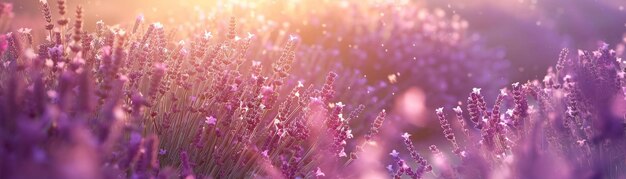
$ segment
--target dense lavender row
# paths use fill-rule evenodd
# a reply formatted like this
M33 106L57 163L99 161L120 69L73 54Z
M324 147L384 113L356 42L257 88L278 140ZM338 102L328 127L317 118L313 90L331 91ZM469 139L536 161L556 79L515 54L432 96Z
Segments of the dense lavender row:
M450 156L434 145L430 146L432 159L430 164L420 156L409 139L410 134L404 133L403 137L408 151L417 164L416 168L412 167L394 149L390 154L395 162L387 168L397 178L406 175L419 178L432 170L436 171L431 175L446 178L626 178L626 137L624 133L626 129L626 62L621 59L617 51L608 49L608 45L604 44L597 50L592 52L579 50L576 57L571 57L567 49L563 50L555 67L549 70L542 82L537 80L524 83L513 83L510 89L503 88L490 109L479 89L474 89L467 100L464 114L463 107L459 106L453 109L461 133L455 133L451 123L448 119L445 108L436 109L436 114L440 122L445 137L451 143ZM468 124L465 117L469 117Z
M424 109L433 109L439 106L453 107L457 99L464 96L466 91L478 85L487 93L494 93L506 83L511 70L502 50L489 47L479 35L470 32L468 22L457 15L444 13L441 9L430 10L414 2L369 0L363 1L261 1L252 2L245 1L225 1L228 5L216 5L214 10L205 11L198 10L200 16L199 21L207 21L214 26L219 26L219 22L209 19L235 13L241 16L242 28L256 33L263 45L258 51L271 51L274 47L273 42L288 38L285 32L296 32L301 42L298 53L301 58L293 66L292 74L285 83L288 86L295 86L299 80L316 84L324 81L318 75L332 70L342 77L336 84L340 91L336 99L346 103L346 109L355 109L362 104L366 106L362 114L366 122L351 123L354 134L363 134L367 132L368 124L381 109L388 109L389 113L388 118L394 122L395 128L386 128L382 134L388 137L396 130L414 130L408 127L418 126L429 131L438 130L425 124L432 115L424 113ZM382 144L383 149L394 144ZM189 18L198 18L195 14ZM420 99L422 95L428 98ZM493 95L485 98L492 99Z
M208 28L206 33L189 33L190 43L173 43L176 31L167 29L159 23L146 24L139 17L134 25L126 29L98 22L96 32L88 32L83 29L83 10L78 6L73 21L69 21L64 0L58 0L56 6L59 15L56 22L52 20L51 4L42 3L46 30L50 37L47 41L34 42L30 30L9 33L3 38L2 65L0 69L2 132L0 136L3 176L10 178L114 178L191 177L195 176L240 178L254 176L281 177L349 176L347 170L368 144L373 142L385 118L384 110L379 114L366 136L358 137L351 133L350 122L357 119L364 107L358 107L351 111L344 111L344 104L335 100L336 92L334 84L339 77L333 72L328 73L322 88L300 83L286 93L283 87L296 56L297 38L287 39L270 69L264 69L260 62L249 60L249 48L254 42L254 36L238 37L236 18L226 19L228 26L223 38L213 37Z
M358 103L371 104L373 111L366 109L365 114L373 115L382 108L392 108L393 101L411 88L417 88L430 97L426 101L426 105L431 108L443 105L447 106L455 103L457 98L464 96L466 91L475 86L481 86L486 92L495 92L509 81L510 63L504 57L503 50L489 47L481 36L470 31L468 22L454 14L446 14L444 10L438 9L432 10L424 7L417 2L403 0L397 1L366 0L362 1L334 1L330 0L314 1L280 1L262 0L253 2L232 0L216 3L215 8L206 12L200 11L201 17L221 17L225 14L240 14L243 24L242 28L258 32L261 39L282 39L286 30L300 34L304 51L315 51L323 57L304 59L294 65L294 74L290 77L297 80L320 81L317 75L327 69L331 69L347 79L345 83L338 83L343 88L352 88L351 92L373 96L367 100L362 99ZM354 101L357 95L339 96L342 101ZM195 14L189 18L197 18Z

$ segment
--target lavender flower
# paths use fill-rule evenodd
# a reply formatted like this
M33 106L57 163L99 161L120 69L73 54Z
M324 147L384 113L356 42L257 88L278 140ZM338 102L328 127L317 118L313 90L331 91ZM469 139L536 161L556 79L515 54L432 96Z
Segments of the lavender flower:
M594 52L580 51L577 59L567 59L567 49L560 55L556 74L550 69L541 84L538 79L524 84L514 83L510 97L504 88L497 97L493 107L489 110L479 89L472 90L468 99L468 108L470 120L481 127L474 129L481 134L479 138L469 136L464 142L456 139L441 107L436 110L445 137L454 144L451 152L455 153L460 163L449 163L450 159L445 159L445 153L434 146L429 147L436 163L446 161L445 165L440 163L435 165L436 175L442 177L485 177L489 176L531 178L572 178L576 176L591 177L617 177L626 175L622 170L613 170L623 168L625 158L619 151L626 143L626 139L623 133L624 121L623 114L610 114L607 99L622 100L620 89L624 87L624 78L618 75L624 64L619 64L614 52L604 45ZM422 161L409 139L410 134L404 133L403 138L408 150L416 161ZM463 112L458 106L455 110L460 124L464 127ZM403 169L389 175L396 177L411 173ZM398 159L398 154L393 152L394 161L404 162ZM597 93L600 88L603 93ZM459 148L465 149L459 153ZM504 110L507 114L500 114Z
M138 19L135 26L128 30L98 22L94 33L83 28L83 8L77 8L71 31L66 27L70 22L67 13L66 1L58 0L59 16L57 23L61 28L52 32L51 42L34 42L33 47L23 46L14 34L6 34L6 47L1 60L7 64L0 67L2 90L0 112L5 119L0 137L3 147L1 154L10 158L2 164L23 160L19 165L1 165L3 171L15 171L3 175L13 179L26 170L52 165L67 166L50 155L63 155L72 151L100 153L89 158L79 159L91 164L89 169L78 178L116 177L148 178L173 174L165 165L178 169L181 177L207 176L212 177L241 177L262 176L305 177L342 176L347 174L339 169L349 167L351 162L356 161L366 141L373 143L376 133L369 134L367 140L353 133L349 121L357 121L360 113L366 107L359 105L344 119L344 103L335 100L341 89L335 86L339 76L331 71L322 87L306 87L301 84L290 89L285 85L296 57L296 39L292 38L283 44L277 61L270 65L271 71L263 70L265 64L251 62L250 58L266 58L250 45L257 43L249 32L247 38L241 38L236 18L229 18L227 31L219 37L206 33L195 33L194 29L179 29L187 32L190 43L173 43L175 37L165 34L169 31L164 24L154 23L145 29L140 26L144 19ZM34 174L51 177L68 178L52 168ZM47 2L42 2L44 18L51 28L51 14ZM386 113L382 112L372 126L377 130L381 127ZM76 144L75 137L80 137L80 146L66 150L61 143ZM34 121L30 129L22 129L20 121ZM23 57L22 52L31 51L34 46L39 54L29 53ZM21 137L33 137L27 141L13 140ZM28 58L37 63L24 63L23 58ZM25 74L33 79L24 80L19 76ZM325 127L328 134L322 132L318 127ZM219 31L220 27L203 31ZM10 133L15 133L17 138L11 137ZM32 131L41 131L32 136ZM75 104L72 98L79 98ZM56 150L41 151L48 148Z

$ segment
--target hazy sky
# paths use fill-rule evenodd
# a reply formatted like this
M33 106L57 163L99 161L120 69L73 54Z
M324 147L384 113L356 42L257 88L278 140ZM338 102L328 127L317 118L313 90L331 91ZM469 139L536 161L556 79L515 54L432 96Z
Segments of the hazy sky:
M521 80L535 78L539 75L543 75L547 66L553 64L561 48L566 47L591 49L599 39L614 44L622 40L622 35L626 30L626 1L616 0L450 0L427 0L422 3L428 7L437 7L449 12L458 14L469 21L471 30L480 34L485 37L490 45L505 48L507 52L507 58L513 62L513 66L518 68L513 80ZM215 4L215 0L67 0L69 7L68 12L73 13L77 4L83 5L86 12L86 28L93 28L96 21L103 20L107 23L132 23L134 18L140 14L144 14L149 21L159 21L166 22L193 15L195 6L205 9ZM38 28L43 20L40 13L40 5L39 0L4 0L14 3L17 19L14 24L15 28L24 27ZM55 6L55 1L51 0L51 5Z

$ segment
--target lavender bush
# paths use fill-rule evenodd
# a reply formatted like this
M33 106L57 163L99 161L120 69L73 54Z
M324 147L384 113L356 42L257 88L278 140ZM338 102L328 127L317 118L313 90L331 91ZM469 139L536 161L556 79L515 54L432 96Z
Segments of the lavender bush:
M283 45L280 56L275 59L270 69L264 69L260 62L249 60L249 46L254 43L254 35L240 39L235 18L227 19L228 29L222 37L215 37L206 29L207 33L188 33L185 39L190 39L191 43L174 42L176 31L167 29L160 23L145 24L141 17L129 29L97 22L95 32L88 32L83 27L83 8L76 7L74 20L70 21L65 1L60 0L55 4L59 14L57 22L52 21L51 5L42 0L46 33L50 34L49 40L34 43L29 30L22 30L18 33L8 33L2 43L8 44L6 50L2 52L1 82L2 150L2 175L11 178L92 178L215 177L219 178L266 177L300 177L349 176L348 169L368 144L373 142L385 118L384 110L379 114L366 136L356 138L351 132L350 121L358 119L363 107L358 107L348 113L344 111L344 104L335 100L337 73L329 72L321 88L300 84L286 93L283 87L296 55L297 39L289 39Z
M469 30L470 24L460 16L447 13L441 9L431 9L424 7L419 2L370 0L360 1L262 1L253 2L243 1L228 1L212 3L207 11L198 10L202 21L209 21L212 25L213 19L234 13L241 15L243 29L247 29L258 33L266 47L272 47L273 39L287 39L285 32L298 32L303 53L313 51L319 58L309 56L294 64L293 81L286 84L295 84L300 80L323 82L318 73L331 69L345 78L347 82L338 84L345 89L351 88L351 93L373 95L372 100L356 102L371 105L363 112L372 116L383 108L390 108L397 96L414 87L418 88L430 97L426 99L426 105L431 108L443 105L451 105L468 90L475 86L481 86L486 92L495 92L509 80L510 64L504 57L504 50L489 46L481 36ZM355 95L339 96L342 101L352 101ZM195 13L188 18L198 18Z
M431 165L420 156L409 139L410 135L406 132L403 136L408 152L417 165L409 165L394 149L390 154L395 162L387 168L397 178L407 175L417 179L425 175L447 178L622 178L626 176L626 157L624 150L626 143L626 110L624 112L626 83L625 79L626 65L617 52L609 49L604 43L598 50L592 52L579 50L577 56L571 57L567 49L563 50L555 67L550 69L542 81L537 80L524 83L513 83L510 89L503 89L489 109L480 89L476 88L468 97L464 112L461 105L453 109L462 133L455 133L444 108L437 109L436 114L442 127L444 136L451 144L450 153L442 152L434 145L428 148L432 153Z

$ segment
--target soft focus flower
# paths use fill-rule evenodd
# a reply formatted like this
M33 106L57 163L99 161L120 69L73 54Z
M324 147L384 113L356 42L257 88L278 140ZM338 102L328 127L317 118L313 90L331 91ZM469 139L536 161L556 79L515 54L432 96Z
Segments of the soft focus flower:
M206 118L205 123L209 125L215 125L217 121L217 119L215 117L211 116L207 117Z
M399 153L395 150L392 150L392 152L388 154L391 155L393 157L398 157Z
M394 109L405 119L410 123L420 127L424 127L428 122L426 119L424 114L426 109L426 104L425 102L427 98L423 91L416 87L409 89L403 93L397 96L395 107Z
M325 176L325 174L321 171L322 170L318 167L315 173L315 176L320 177L321 176Z
M405 132L401 137L402 137L406 140L409 140L409 138L411 135Z

